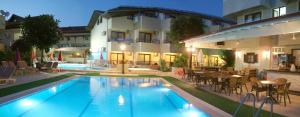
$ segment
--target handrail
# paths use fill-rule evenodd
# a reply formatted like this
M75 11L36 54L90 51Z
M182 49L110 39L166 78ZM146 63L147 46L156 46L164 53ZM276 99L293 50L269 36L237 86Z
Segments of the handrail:
M250 99L252 95L253 99L253 116L255 113L256 103L256 99L254 94L252 92L248 92L242 99L239 106L238 106L233 115L233 117L236 117L237 115L237 114L242 106L243 104L244 106L244 104L246 100L246 99Z
M263 106L266 102L270 102L271 106L270 107L270 117L272 117L273 111L273 101L271 97L270 96L266 96L268 97L265 97L262 103L259 108L256 112L254 117L258 117L261 111Z

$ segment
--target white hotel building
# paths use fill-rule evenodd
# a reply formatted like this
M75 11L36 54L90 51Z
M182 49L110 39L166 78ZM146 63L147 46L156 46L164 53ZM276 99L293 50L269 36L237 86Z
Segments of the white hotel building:
M204 33L215 32L235 23L233 21L218 17L195 12L175 10L171 9L142 7L132 7L122 6L105 11L94 11L92 16L88 25L91 31L91 50L93 54L94 58L99 60L101 55L103 60L113 65L120 63L122 60L122 52L120 49L120 44L126 44L125 57L126 63L132 65L146 66L159 64L159 59L164 59L168 63L172 63L174 60L177 54L168 37L168 32L170 32L171 20L181 15L194 16L201 18L203 23L207 26ZM196 62L197 60L197 56L193 56L193 61Z
M300 78L300 4L300 0L223 0L223 13L225 18L229 18L236 21L238 25L233 25L217 32L206 35L202 35L186 40L185 43L187 47L192 46L196 48L226 49L234 50L236 54L235 59L235 70L240 70L245 68L256 69L259 71L267 71L267 78L286 78L292 83L291 90L300 91L299 76ZM290 69L294 64L296 67L296 71ZM222 45L217 45L216 42L222 42Z

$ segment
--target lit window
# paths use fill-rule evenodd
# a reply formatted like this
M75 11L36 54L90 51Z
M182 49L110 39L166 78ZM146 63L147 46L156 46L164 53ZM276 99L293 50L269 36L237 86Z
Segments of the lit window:
M277 17L281 16L286 15L286 7L281 7L273 9L273 17Z

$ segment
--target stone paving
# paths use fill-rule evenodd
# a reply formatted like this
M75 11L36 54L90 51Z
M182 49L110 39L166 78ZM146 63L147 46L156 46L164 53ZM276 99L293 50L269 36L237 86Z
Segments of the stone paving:
M25 83L32 82L38 80L45 79L61 75L67 73L65 72L52 73L42 72L36 72L38 73L24 75L16 76L13 77L16 79L16 83L12 84L4 85L0 85L0 89L3 88L12 86Z

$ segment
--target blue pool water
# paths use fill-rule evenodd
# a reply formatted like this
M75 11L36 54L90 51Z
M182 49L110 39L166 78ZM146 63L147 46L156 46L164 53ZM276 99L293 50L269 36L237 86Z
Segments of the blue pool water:
M54 86L15 100L5 103L0 105L0 117L74 117L209 117L209 115L205 112L196 108L178 95L168 88L163 86L163 83L158 79L125 78L114 78L92 77L81 77Z
M67 63L60 63L59 65L58 63L58 68L60 68L66 70L103 70L103 68L95 67L91 67L87 64L77 64L71 63L73 64Z

